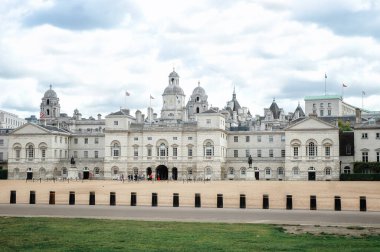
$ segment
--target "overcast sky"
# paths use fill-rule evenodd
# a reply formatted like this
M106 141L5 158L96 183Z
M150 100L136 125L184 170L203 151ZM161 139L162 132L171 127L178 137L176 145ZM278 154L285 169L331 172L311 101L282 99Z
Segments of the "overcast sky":
M380 111L380 1L351 0L283 1L194 0L190 1L166 0L134 0L0 0L0 109L15 113L24 118L32 114L38 116L42 96L51 83L60 98L61 112L71 115L76 107L85 116L107 115L125 106L125 90L132 94L126 99L127 107L133 110L139 109L146 113L150 93L155 99L151 101L155 111L159 113L162 105L162 94L168 83L168 76L174 66L180 77L180 84L188 99L199 81L207 92L209 105L223 108L231 98L234 84L240 105L250 108L251 114L263 114L264 107L269 107L273 99L287 112L293 112L299 101L304 108L304 97L308 95L323 95L325 91L325 72L327 76L327 94L342 94L342 82L348 86L344 91L344 100L355 106L362 107L362 90L366 93L364 97L364 108Z

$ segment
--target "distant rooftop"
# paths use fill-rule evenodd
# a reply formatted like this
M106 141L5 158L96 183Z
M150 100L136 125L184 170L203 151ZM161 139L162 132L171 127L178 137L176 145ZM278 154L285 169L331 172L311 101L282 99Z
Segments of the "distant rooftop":
M341 99L343 98L339 95L323 95L319 96L305 96L304 100L306 101L307 100L315 100L330 99Z

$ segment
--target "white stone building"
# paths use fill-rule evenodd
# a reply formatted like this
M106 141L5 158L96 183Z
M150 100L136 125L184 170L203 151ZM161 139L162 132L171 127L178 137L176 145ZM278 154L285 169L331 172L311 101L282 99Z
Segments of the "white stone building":
M19 118L18 116L12 113L7 112L2 110L0 110L0 129L13 129L21 126L26 123L28 122L24 119Z

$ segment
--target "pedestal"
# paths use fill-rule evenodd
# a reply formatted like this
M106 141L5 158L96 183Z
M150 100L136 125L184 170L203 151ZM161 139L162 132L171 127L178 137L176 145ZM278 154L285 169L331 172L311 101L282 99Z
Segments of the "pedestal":
M78 174L78 170L76 166L71 166L68 170L68 174L67 178L70 179L79 179Z
M250 181L256 180L255 176L255 172L253 168L249 168L247 169L246 180L252 180Z

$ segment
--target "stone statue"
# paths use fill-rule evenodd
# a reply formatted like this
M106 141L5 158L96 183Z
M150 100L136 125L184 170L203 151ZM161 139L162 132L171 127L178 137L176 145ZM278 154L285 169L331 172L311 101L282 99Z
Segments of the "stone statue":
M249 168L252 168L252 163L253 161L251 155L250 155L248 159Z
M70 164L71 162L71 165L75 165L75 161L73 155L71 158Z

